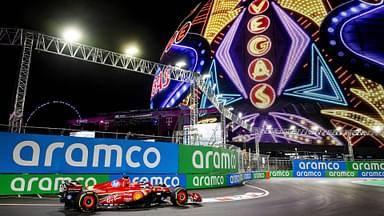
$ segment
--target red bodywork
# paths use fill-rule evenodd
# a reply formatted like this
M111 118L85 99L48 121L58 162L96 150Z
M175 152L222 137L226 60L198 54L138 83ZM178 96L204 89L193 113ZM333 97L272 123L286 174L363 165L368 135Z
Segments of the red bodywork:
M87 189L95 192L100 198L99 205L108 205L112 204L115 205L119 205L131 202L137 201L145 197L151 193L171 193L170 188L161 186L153 186L149 183L141 183L135 182L131 183L128 178L122 178L120 179L95 185L93 186L87 187Z
M71 207L82 204L86 207L87 203L93 203L94 200L97 204L97 207L124 206L128 207L131 206L150 206L153 204L159 204L168 199L175 205L181 206L188 202L191 203L197 203L203 201L199 193L188 193L186 190L179 187L174 188L170 188L164 185L153 185L148 182L146 183L130 182L129 178L124 177L119 179L90 186L83 190L83 186L77 182L72 182L63 184L63 188L61 194L61 201L64 202ZM85 198L83 204L81 199L83 193L88 194L94 194L95 200L91 197ZM79 196L80 198L74 198Z

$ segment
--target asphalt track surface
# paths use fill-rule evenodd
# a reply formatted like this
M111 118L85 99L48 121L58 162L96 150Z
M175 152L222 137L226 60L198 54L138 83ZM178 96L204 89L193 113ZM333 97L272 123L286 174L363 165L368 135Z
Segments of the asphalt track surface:
M274 216L283 215L292 216L297 215L308 216L384 216L384 187L357 184L351 183L357 179L272 179L270 180L260 180L248 182L246 186L222 189L206 190L199 190L203 197L219 197L243 194L250 192L261 192L256 188L262 188L269 192L258 198L246 200L228 202L208 203L204 203L200 205L192 205L181 208L171 206L133 209L127 209L100 211L90 214L80 213L76 211L68 210L64 210L63 206L58 204L58 199L50 198L0 198L0 215L39 216L47 215L52 216L101 215L99 216L110 215L149 216L153 215L158 216L186 215L191 216L195 215L202 216L206 215L235 216Z

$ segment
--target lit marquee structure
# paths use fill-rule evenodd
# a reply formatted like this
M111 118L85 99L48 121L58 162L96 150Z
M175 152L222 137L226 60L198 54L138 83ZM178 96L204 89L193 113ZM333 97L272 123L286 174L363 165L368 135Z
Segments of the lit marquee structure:
M381 150L384 145L384 77L384 43L381 39L384 35L384 0L353 0L340 4L340 1L326 0L205 0L188 15L168 43L161 58L162 63L172 65L181 60L187 62L186 69L206 76L205 84L210 86L224 106L233 107L235 111L243 113L242 119L259 129L253 134L247 134L239 126L232 123L227 125L229 130L237 135L233 140L238 140L240 136L248 142L254 141L280 143L329 145L343 146L351 138L353 146L365 146L368 142ZM152 89L151 108L160 108L173 107L181 105L188 106L189 85L176 81L169 81L166 71L159 71ZM353 130L373 131L371 135L349 137L342 133L331 133L336 130L340 131ZM208 108L213 106L202 94L199 100L199 108ZM317 133L295 133L299 131L312 131ZM276 129L281 133L272 133Z

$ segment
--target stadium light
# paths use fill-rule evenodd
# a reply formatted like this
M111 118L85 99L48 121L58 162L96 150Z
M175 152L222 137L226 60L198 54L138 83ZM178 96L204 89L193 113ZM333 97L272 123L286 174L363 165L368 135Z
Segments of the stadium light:
M68 41L69 42L74 42L78 41L81 37L81 33L79 29L75 27L68 27L66 28L65 28L63 32L63 36L64 40Z
M373 131L377 133L381 133L383 129L383 127L378 125L373 127Z
M209 74L205 74L201 76L203 77L201 78L206 79L211 78L211 75Z
M138 47L134 45L131 45L127 47L124 51L125 54L129 56L138 56L136 55L140 52L139 51Z
M311 125L311 130L314 131L318 131L319 130L319 126L315 125L313 125L312 127Z
M187 65L185 61L179 61L174 65L177 67L182 68L186 66Z

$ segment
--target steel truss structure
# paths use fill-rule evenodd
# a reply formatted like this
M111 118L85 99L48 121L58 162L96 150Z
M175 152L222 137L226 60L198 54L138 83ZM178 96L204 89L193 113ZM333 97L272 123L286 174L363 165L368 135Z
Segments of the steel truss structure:
M12 132L20 132L22 128L24 107L29 71L29 67L34 43L34 49L45 52L103 65L143 74L155 76L160 71L167 69L170 75L170 79L178 81L187 82L191 83L192 96L191 125L197 124L198 113L197 96L195 89L197 87L202 91L216 108L222 114L233 122L252 132L253 128L246 122L242 120L221 104L210 86L204 85L204 78L198 74L191 71L184 70L180 68L162 64L102 49L78 43L70 42L63 39L28 30L11 28L0 28L0 45L4 45L23 46L22 61L19 73L18 84L14 107L14 111L10 117L9 125Z

